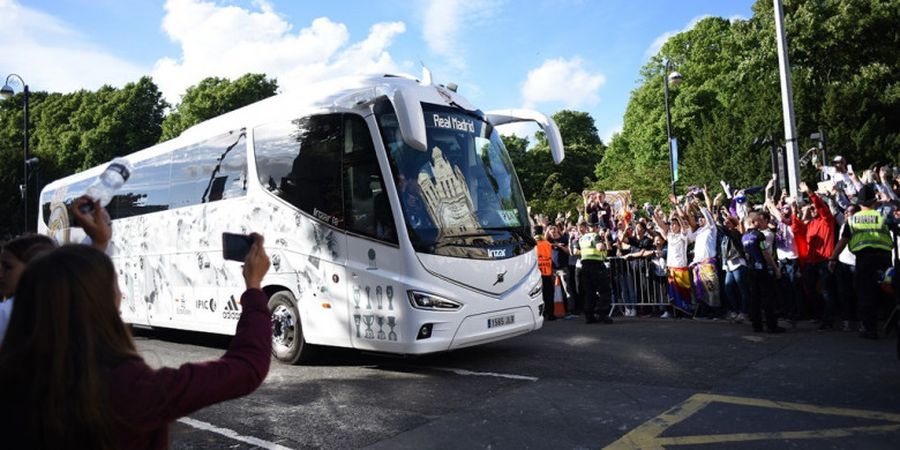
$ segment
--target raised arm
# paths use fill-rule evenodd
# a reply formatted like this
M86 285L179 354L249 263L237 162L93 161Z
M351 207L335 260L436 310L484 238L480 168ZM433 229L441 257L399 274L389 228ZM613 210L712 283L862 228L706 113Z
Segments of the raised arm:
M665 222L664 214L658 205L654 212L653 219L657 227L663 235L668 235L668 226Z

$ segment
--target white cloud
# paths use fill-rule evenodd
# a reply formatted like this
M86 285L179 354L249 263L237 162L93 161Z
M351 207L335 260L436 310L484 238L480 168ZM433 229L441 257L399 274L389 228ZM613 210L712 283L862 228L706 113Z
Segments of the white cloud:
M435 55L444 58L446 63L456 70L462 70L466 68L464 47L462 43L462 33L464 27L477 26L486 23L498 13L504 0L483 0L479 1L451 0L431 0L424 10L423 19L423 37L430 51Z
M165 5L166 14L161 27L172 41L181 46L182 54L178 59L164 58L157 61L153 70L153 77L168 100L175 103L188 87L209 76L235 78L249 72L258 72L277 79L282 89L287 90L325 79L351 74L398 71L398 67L388 51L394 37L406 31L403 22L377 23L370 28L368 36L362 41L350 43L347 26L324 17L316 19L307 27L295 32L291 24L284 20L267 1L261 0L253 2L256 11L234 6L220 6L211 2L199 0L168 0Z
M608 146L611 142L614 135L622 132L623 125L624 124L620 122L614 126L607 129L606 132L601 135L601 138L604 144Z
M561 102L567 108L574 108L585 105L596 104L599 100L598 90L606 82L605 77L600 73L591 73L585 67L585 63L581 58L575 57L568 60L562 58L545 60L541 66L530 71L525 82L522 87L522 95L525 106L530 108L539 103L552 102Z
M644 51L644 57L647 58L654 56L659 52L668 39L680 33L691 30L698 22L712 16L708 14L693 17L683 29L679 30L668 31L656 37L649 47ZM741 18L741 16L735 16L732 18Z
M96 89L105 84L120 86L128 82L136 81L147 71L137 65L119 58L100 48L63 21L34 9L28 8L13 0L0 0L0 42L3 46L3 59L0 68L0 75L4 76L11 71L20 74L31 90L41 90L57 92L69 92L81 89Z

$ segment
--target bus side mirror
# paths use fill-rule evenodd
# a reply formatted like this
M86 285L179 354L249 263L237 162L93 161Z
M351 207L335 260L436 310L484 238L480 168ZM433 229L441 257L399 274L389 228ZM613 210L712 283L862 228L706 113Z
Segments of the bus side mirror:
M394 93L392 101L396 114L401 134L404 142L410 147L420 151L426 151L427 137L422 107L415 96L407 97L403 95L403 91L399 90Z
M564 149L562 139L558 128L553 120L549 117L539 112L525 109L504 109L485 112L485 117L492 125L496 126L509 123L532 121L537 123L545 134L547 138L553 160L557 164L561 163L564 158Z

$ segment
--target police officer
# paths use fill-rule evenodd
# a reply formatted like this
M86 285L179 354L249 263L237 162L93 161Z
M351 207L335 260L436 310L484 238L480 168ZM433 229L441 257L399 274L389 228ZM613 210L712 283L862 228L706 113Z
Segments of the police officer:
M581 256L582 267L580 273L580 288L584 301L584 308L585 320L588 324L597 322L612 323L612 319L603 312L608 312L610 307L611 289L608 270L606 266L607 252L609 245L607 231L602 235L598 233L598 222L593 221L589 223L590 231L582 236L578 241L578 246L576 254Z
M876 208L876 192L873 185L867 184L859 190L857 201L862 210L852 216L841 238L836 245L828 269L833 271L839 254L848 244L850 251L856 255L856 270L854 274L854 282L857 295L858 311L863 327L860 337L868 339L877 339L878 335L876 326L878 301L881 297L879 286L883 272L890 267L893 242L888 226L892 225Z

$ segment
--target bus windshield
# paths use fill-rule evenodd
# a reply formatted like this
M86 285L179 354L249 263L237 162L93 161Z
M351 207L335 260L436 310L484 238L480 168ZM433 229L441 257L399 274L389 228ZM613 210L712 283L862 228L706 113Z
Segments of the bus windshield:
M427 132L427 150L423 152L404 145L394 114L383 114L378 117L382 135L389 157L410 239L417 251L452 256L493 259L514 256L530 249L533 243L528 232L527 214L523 195L508 154L498 134L491 125L464 110L427 104L422 104Z

